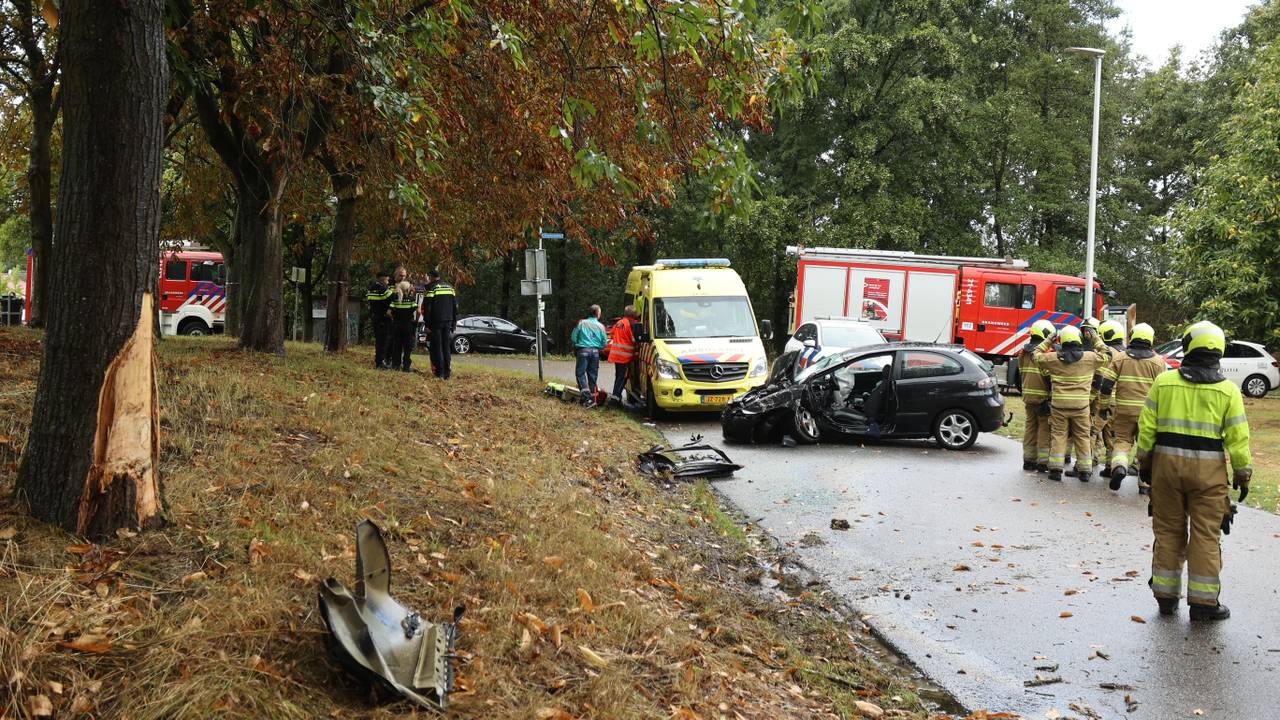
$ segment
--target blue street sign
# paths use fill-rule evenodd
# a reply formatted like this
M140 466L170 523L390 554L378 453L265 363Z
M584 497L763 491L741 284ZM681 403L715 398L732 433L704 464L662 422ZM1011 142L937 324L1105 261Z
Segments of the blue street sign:
M564 239L564 234L560 232L542 232L541 235L542 239L547 240L560 240Z

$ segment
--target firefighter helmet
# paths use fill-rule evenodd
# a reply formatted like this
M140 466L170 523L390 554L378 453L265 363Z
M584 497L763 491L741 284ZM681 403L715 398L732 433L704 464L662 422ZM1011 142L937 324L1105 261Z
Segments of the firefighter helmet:
M1143 323L1139 323L1133 327L1130 337L1130 342L1141 341L1146 341L1147 343L1154 344L1154 330L1149 324Z
M1058 332L1058 338L1060 343L1065 344L1082 344L1082 337L1080 331L1076 326L1068 325L1061 328Z
M1189 326L1182 337L1182 349L1188 353L1194 350L1203 349L1220 352L1225 351L1225 334L1221 328L1209 321L1202 321Z
M1100 326L1099 321L1093 317L1089 317L1084 319L1082 326L1088 327L1092 329L1097 332Z
M1055 334L1056 328L1053 323L1047 320L1042 319L1036 321L1031 328L1031 335L1039 339L1043 339L1051 337Z
M1104 342L1110 344L1124 339L1124 326L1119 322L1115 320L1107 320L1100 324L1099 334Z

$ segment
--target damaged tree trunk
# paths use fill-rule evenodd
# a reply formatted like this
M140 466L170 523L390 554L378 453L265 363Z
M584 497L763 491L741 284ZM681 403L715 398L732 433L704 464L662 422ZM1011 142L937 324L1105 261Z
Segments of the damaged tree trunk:
M101 536L123 527L152 527L160 523L152 285L157 274L164 111L169 88L163 20L164 0L134 0L125 6L93 0L66 0L61 4L63 53L63 156L56 235L52 253L50 291L59 298L48 306L45 347L28 440L21 462L17 491L35 517L83 534Z

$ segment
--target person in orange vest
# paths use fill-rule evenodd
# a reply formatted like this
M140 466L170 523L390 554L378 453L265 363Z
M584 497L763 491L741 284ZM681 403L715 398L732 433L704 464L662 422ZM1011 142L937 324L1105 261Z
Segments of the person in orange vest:
M612 392L612 396L617 402L622 403L622 394L628 378L629 367L635 353L634 324L638 316L633 305L629 305L624 308L622 317L609 329L608 362L614 364L615 374Z

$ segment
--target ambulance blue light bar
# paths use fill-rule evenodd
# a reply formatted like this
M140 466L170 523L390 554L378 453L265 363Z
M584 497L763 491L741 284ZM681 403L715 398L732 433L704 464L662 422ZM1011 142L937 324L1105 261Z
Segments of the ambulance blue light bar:
M730 260L726 258L684 258L680 259L658 259L655 266L667 268L707 268L730 267Z

